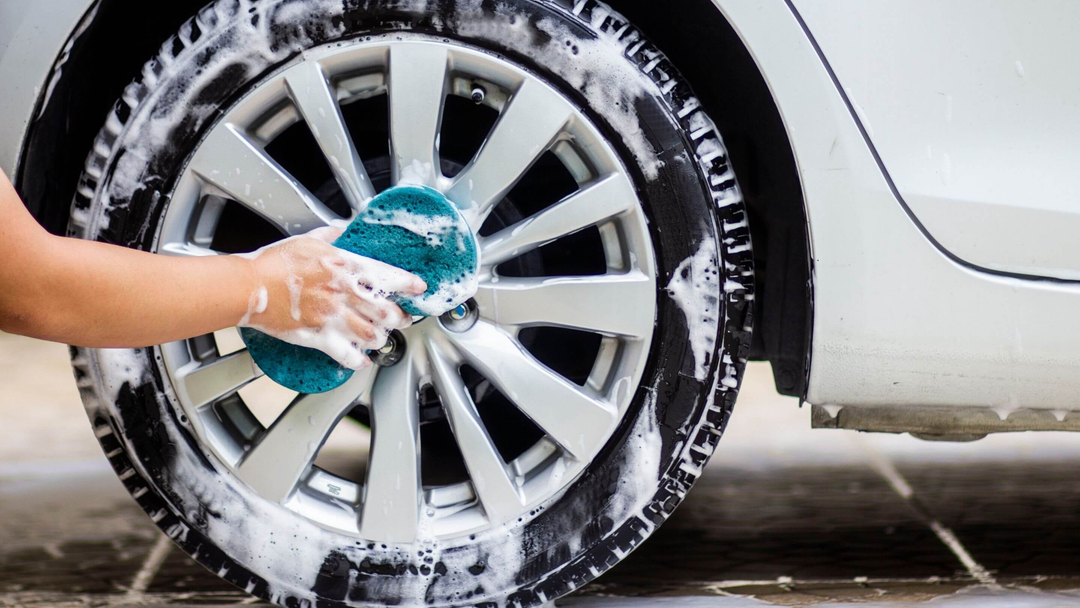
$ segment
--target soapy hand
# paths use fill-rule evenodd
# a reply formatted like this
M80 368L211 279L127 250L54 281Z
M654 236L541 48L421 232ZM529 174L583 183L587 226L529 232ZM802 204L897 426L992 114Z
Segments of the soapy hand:
M366 352L383 346L391 330L408 327L413 320L388 297L395 294L418 295L428 289L423 280L404 270L333 247L331 243L342 234L343 228L326 227L270 245L246 256L254 267L255 283L247 313L238 325L252 328L289 343L321 350L348 369L361 369L371 364Z

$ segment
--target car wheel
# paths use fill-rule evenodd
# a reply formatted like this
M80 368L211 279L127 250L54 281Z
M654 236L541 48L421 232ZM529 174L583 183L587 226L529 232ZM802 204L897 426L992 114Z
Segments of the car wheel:
M482 260L480 290L465 307L397 333L374 369L323 395L292 395L280 415L260 419L259 395L244 391L264 379L245 351L231 344L227 332L137 350L72 349L73 365L94 429L121 480L154 521L197 561L247 592L283 605L536 605L574 590L609 569L652 533L682 500L718 441L734 403L749 344L753 275L745 209L720 136L675 67L624 18L595 0L571 3L535 0L410 2L254 1L221 0L200 11L153 58L115 106L90 153L71 212L70 234L167 255L196 256L240 252L353 215L375 193L403 180L437 187L462 209L477 236ZM320 448L346 416L370 426L361 473L351 477L320 464Z

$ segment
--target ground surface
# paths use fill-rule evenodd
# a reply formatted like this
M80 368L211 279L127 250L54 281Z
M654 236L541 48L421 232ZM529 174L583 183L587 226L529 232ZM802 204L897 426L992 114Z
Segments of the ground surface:
M701 481L668 523L620 566L560 605L602 608L644 608L659 604L681 608L742 608L767 605L880 605L894 607L928 600L954 608L997 606L1036 608L1080 605L1080 434L1003 434L970 444L932 444L907 437L809 429L809 411L772 391L767 366L751 367L730 428ZM65 348L0 334L0 587L0 606L234 605L253 602L172 548L123 490L100 453L81 408L68 368Z

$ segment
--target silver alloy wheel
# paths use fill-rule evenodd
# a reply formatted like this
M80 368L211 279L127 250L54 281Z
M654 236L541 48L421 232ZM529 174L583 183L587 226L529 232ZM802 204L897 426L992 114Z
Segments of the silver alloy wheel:
M214 255L210 246L225 200L237 201L290 235L306 232L340 217L269 157L263 148L292 124L304 119L315 137L354 215L375 192L338 106L377 95L389 96L392 183L422 183L439 189L462 209L478 238L482 263L480 287L469 314L425 319L403 332L404 350L396 364L357 374L340 388L322 395L299 395L267 430L248 413L249 427L238 434L217 404L262 375L244 350L222 355L222 345L198 339L159 346L162 363L187 422L205 449L262 496L328 528L375 541L409 542L418 538L459 536L518 518L564 489L597 455L620 423L643 373L654 328L656 288L654 257L645 219L632 182L612 147L574 104L530 72L483 51L441 39L403 33L392 40L342 42L308 51L264 80L225 114L196 149L172 196L154 249L174 255ZM484 237L478 230L498 203L543 152L551 150L578 183L579 190L537 214ZM499 277L498 265L592 225L599 229L608 272L591 276L527 278ZM458 371L463 364L475 368L546 434L510 463L502 460ZM424 488L420 479L418 396L423 387L432 387L439 397L468 470L469 482ZM481 102L500 113L475 158L453 177L443 176L438 151L443 103L448 94L474 99L479 84ZM521 329L538 326L573 328L602 335L600 348L587 381L580 387L542 364L517 339ZM317 452L341 418L358 404L369 407L372 433L366 480L361 486L313 466Z

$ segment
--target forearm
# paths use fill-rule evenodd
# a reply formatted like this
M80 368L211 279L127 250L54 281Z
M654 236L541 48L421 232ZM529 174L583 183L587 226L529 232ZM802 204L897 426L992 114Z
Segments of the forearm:
M406 271L335 248L332 244L342 229L327 227L265 247L251 256L178 257L157 255L112 245L49 235L33 218L0 170L0 330L80 346L105 348L141 347L189 338L240 324L299 345L321 349L343 365L356 369L370 364L366 352L380 348L391 330L406 327L412 320L389 298L395 294L420 295L428 289L422 280Z
M203 334L236 324L246 312L256 280L249 261L234 256L194 259L161 256L94 242L57 237L45 234L34 240L35 251L25 251L26 259L1 274L10 275L0 280L7 288L0 304L8 313L8 330L34 337L88 347L135 347L156 344Z
M207 333L236 324L247 311L249 299L257 281L250 261L233 256L220 256L210 259L190 259L161 256L101 243L51 236L32 218L4 174L0 170L0 330L81 346L98 347L130 347L147 346Z

